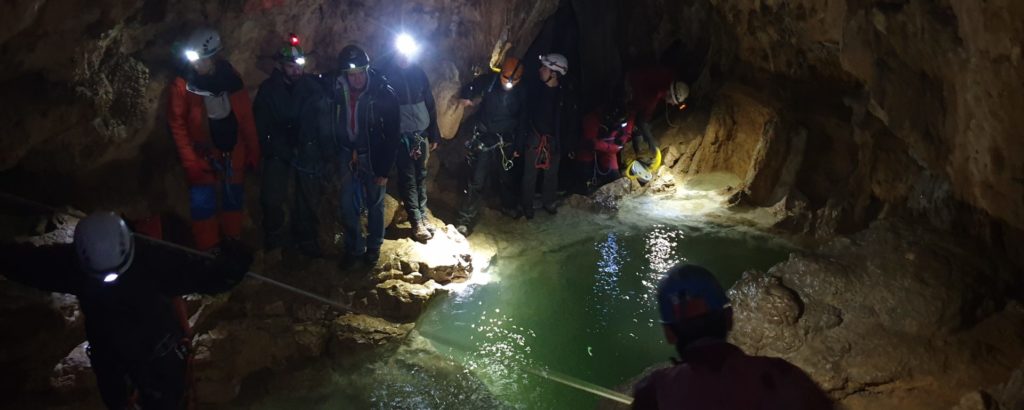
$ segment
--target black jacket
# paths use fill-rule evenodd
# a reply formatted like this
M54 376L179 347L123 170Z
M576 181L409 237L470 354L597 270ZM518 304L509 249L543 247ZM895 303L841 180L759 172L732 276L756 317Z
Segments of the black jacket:
M469 83L463 86L460 92L460 99L472 99L483 97L476 114L478 125L484 133L492 133L511 134L518 138L528 130L526 126L526 95L522 81L511 90L504 89L499 80L499 74L493 72L479 76Z
M302 148L319 154L326 163L341 165L348 164L351 151L368 152L374 175L380 177L387 177L394 163L399 142L399 115L397 99L393 90L382 76L370 69L367 88L361 95L358 101L359 106L357 110L358 134L354 143L349 140L347 123L349 114L348 102L345 86L338 86L338 74L324 75L322 84L325 91L321 96L315 98L302 109L301 139L305 141L316 141L315 145Z
M429 125L423 132L430 142L439 142L440 136L436 116L436 104L427 75L419 65L413 64L404 69L400 67L395 63L391 63L385 70L384 75L394 91L399 105L414 105L423 102L426 107L429 118Z
M94 352L131 361L152 359L159 345L166 340L175 343L184 335L172 304L172 297L194 293L212 294L228 290L241 280L248 266L240 267L223 258L212 260L157 246L144 241L136 241L134 261L130 268L113 283L106 284L81 272L72 245L43 246L39 247L28 244L0 244L0 273L9 279L45 291L73 294L77 297L85 319L87 337Z
M301 125L299 116L303 104L320 94L322 89L316 79L310 75L305 75L291 84L287 84L285 74L276 68L271 74L260 86L257 94L253 102L253 111L255 123L264 158L276 157L287 162L293 159L298 141L299 128Z
M576 105L576 100L570 83L563 78L561 84L554 88L546 86L538 80L530 81L527 85L530 104L528 116L528 132L533 132L550 135L556 139L563 152L574 152L578 147L580 135L580 120Z

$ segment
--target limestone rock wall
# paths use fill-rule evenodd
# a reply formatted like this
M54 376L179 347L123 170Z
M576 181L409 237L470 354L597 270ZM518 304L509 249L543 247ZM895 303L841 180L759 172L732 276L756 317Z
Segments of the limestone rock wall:
M783 1L697 0L673 2L653 0L626 15L635 23L630 30L626 54L641 60L665 51L676 39L695 47L707 43L707 53L691 55L690 64L703 67L689 70L694 87L691 112L670 117L675 124L661 123L662 140L682 157L714 157L715 161L699 161L696 169L689 163L677 172L735 172L740 179L755 180L736 163L746 161L747 154L720 160L719 155L733 155L714 143L727 136L741 146L762 134L759 110L772 106L781 122L806 130L806 147L799 158L799 171L793 186L810 211L807 216L822 234L859 231L881 214L908 213L928 218L933 224L944 227L967 226L996 243L1013 243L1024 226L1024 163L1021 159L1024 117L1013 114L1024 108L1024 72L1021 68L1021 41L1024 37L1024 6L1014 1L903 0L895 1ZM688 117L709 115L707 131L695 137L684 128ZM683 61L681 74L686 77L688 61ZM789 162L785 157L775 157L774 162ZM637 38L655 39L641 45ZM741 99L734 92L744 87ZM990 217L994 224L980 221Z

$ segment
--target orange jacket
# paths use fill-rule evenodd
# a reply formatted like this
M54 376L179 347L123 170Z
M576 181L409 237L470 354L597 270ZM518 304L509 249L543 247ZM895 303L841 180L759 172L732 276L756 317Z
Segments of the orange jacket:
M177 76L169 86L168 123L186 174L187 181L192 185L217 183L218 176L208 158L219 158L221 152L214 147L209 135L208 119L202 96L186 91L186 79ZM229 96L232 110L238 122L238 141L231 153L232 173L231 183L241 183L244 179L244 168L256 169L260 158L260 149L252 113L252 104L247 91L243 88Z

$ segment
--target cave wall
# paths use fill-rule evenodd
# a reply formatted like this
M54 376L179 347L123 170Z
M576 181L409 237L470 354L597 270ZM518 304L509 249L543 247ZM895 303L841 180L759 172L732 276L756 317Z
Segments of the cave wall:
M798 199L810 212L797 224L825 235L856 231L880 216L902 214L918 216L937 226L968 229L1005 247L1019 241L1024 223L1024 147L1024 117L1014 114L1024 109L1021 45L1024 38L1024 4L1012 1L831 0L827 1L645 0L625 15L632 23L622 49L629 59L660 59L673 41L711 44L702 58L703 71L694 78L691 116L710 115L709 124L761 122L740 114L766 106L777 107L779 119L794 131L764 134L756 127L726 131L755 132L758 138L793 138L806 132L805 149L789 200ZM663 139L683 156L700 155L685 127L662 125ZM723 101L718 94L723 90L736 90L736 83L746 88L754 108L723 107L737 100ZM739 167L726 161L720 166L702 167L700 172L734 171ZM654 42L640 43L640 38L655 38ZM709 127L705 140L717 127ZM739 179L753 179L740 172Z

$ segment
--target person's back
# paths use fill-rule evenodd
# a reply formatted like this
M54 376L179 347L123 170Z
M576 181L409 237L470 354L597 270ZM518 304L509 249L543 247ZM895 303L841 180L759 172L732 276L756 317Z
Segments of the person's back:
M242 279L252 260L252 255L234 240L226 240L220 243L221 255L214 260L159 246L150 242L136 241L121 219L111 213L97 213L82 220L76 227L74 245L35 246L30 244L0 244L0 273L9 279L42 290L76 295L85 320L90 360L102 396L108 408L124 408L129 399L128 395L134 387L140 391L139 403L145 408L178 408L185 388L184 371L185 347L182 343L185 332L175 313L172 297L192 293L216 293L228 290Z
M657 370L636 385L634 395L634 408L639 409L774 409L828 409L832 407L830 400L803 371L783 359L745 355L738 347L723 341L709 340L704 342L696 342L687 348L681 363L671 367Z
M710 272L700 266L681 264L671 268L657 288L659 314L668 342L674 344L680 357L674 366L654 371L634 386L633 409L719 409L730 410L765 409L824 410L833 408L832 402L806 373L783 359L747 355L737 347L727 342L726 338L732 327L732 309L724 291Z

